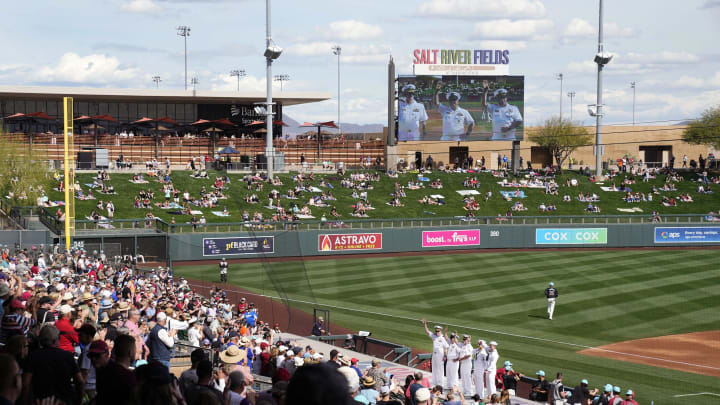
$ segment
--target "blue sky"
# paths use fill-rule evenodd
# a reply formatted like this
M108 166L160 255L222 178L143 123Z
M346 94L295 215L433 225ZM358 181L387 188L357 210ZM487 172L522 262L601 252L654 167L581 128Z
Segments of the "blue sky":
M337 109L337 60L330 48L336 43L343 48L341 62L342 122L384 123L386 115L386 67L390 54L396 59L399 73L410 74L412 51L417 48L465 49L510 49L510 74L526 76L525 117L529 125L541 122L559 111L560 84L555 75L564 73L563 114L569 115L568 91L575 91L573 118L590 124L586 105L595 102L596 69L592 60L597 44L598 0L367 0L363 1L273 0L273 40L286 51L274 65L273 74L288 74L291 80L283 85L285 91L324 91L333 95L332 101L289 108L284 111L298 121L335 120ZM174 27L181 25L192 27L188 43L188 75L199 77L198 88L209 90L236 90L236 79L228 76L231 69L244 69L247 73L240 86L249 90L264 91L265 0L36 0L3 4L4 17L0 29L3 47L0 63L0 85L50 85L153 88L152 76L160 75L163 88L183 89L183 44ZM606 123L626 123L632 121L632 81L637 82L636 118L638 122L680 120L699 116L705 108L720 104L720 0L688 0L681 2L665 0L605 0L606 50L616 55L604 74Z

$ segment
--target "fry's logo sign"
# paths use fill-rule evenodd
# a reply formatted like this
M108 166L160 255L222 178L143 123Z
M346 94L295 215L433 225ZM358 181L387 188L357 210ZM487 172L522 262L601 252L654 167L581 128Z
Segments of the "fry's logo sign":
M360 233L356 234L322 234L318 236L318 249L320 252L329 251L359 250L375 250L382 249L382 233Z

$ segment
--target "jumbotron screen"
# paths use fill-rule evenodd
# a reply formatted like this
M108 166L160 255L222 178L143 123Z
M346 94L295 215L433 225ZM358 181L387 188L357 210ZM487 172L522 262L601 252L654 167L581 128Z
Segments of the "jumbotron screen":
M398 141L510 141L523 139L524 95L524 76L399 76L398 81Z

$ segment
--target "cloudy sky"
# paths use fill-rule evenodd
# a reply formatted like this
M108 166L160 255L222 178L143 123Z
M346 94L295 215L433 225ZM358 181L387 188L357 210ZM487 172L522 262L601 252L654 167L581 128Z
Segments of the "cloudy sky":
M291 80L283 85L285 91L324 91L333 95L332 101L289 108L285 112L300 122L336 119L337 60L330 48L336 43L343 48L341 63L342 121L362 124L386 121L386 71L389 55L394 56L401 74L412 73L411 54L415 48L463 49L510 49L510 74L526 76L526 121L533 125L558 113L560 92L559 72L564 74L564 114L569 113L568 91L575 91L573 118L589 124L586 105L595 102L596 65L592 61L597 45L598 0L365 0L273 0L273 39L286 50L274 66L274 74L288 74ZM141 88L153 88L152 76L161 75L163 88L183 89L183 42L174 29L181 24L192 27L188 40L189 76L198 76L200 90L236 90L236 79L228 76L231 69L244 69L247 73L240 86L249 90L264 91L265 0L33 0L3 4L4 17L0 29L3 47L0 59L0 85L54 85ZM632 119L632 81L637 82L636 119L640 122L682 120L699 116L706 107L720 104L720 0L605 0L606 50L616 55L605 71L606 123L629 123Z

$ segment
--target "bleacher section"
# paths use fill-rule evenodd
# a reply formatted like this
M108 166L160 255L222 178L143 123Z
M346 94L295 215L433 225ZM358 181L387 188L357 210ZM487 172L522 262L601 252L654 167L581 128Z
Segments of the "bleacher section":
M142 164L156 157L156 145L157 147L157 159L163 163L168 157L173 165L184 165L193 157L213 156L212 139L208 137L180 137L162 136L156 141L155 137L147 136L122 137L114 135L75 135L75 144L76 150L95 147L107 149L112 163L122 153L124 161ZM369 141L351 140L322 140L319 156L317 141L313 139L287 140L276 139L274 144L276 151L284 153L286 166L300 164L302 154L308 163L343 162L347 167L359 166L362 158L371 157L373 164L379 155L382 160L384 153L384 142L376 140ZM33 151L51 161L63 159L63 138L61 134L12 134L11 137L20 137L28 143L32 142ZM251 163L257 155L264 154L266 140L259 138L240 139L236 138L217 138L215 144L217 149L232 145L239 153L231 156L232 161L240 161L242 156L247 156Z

